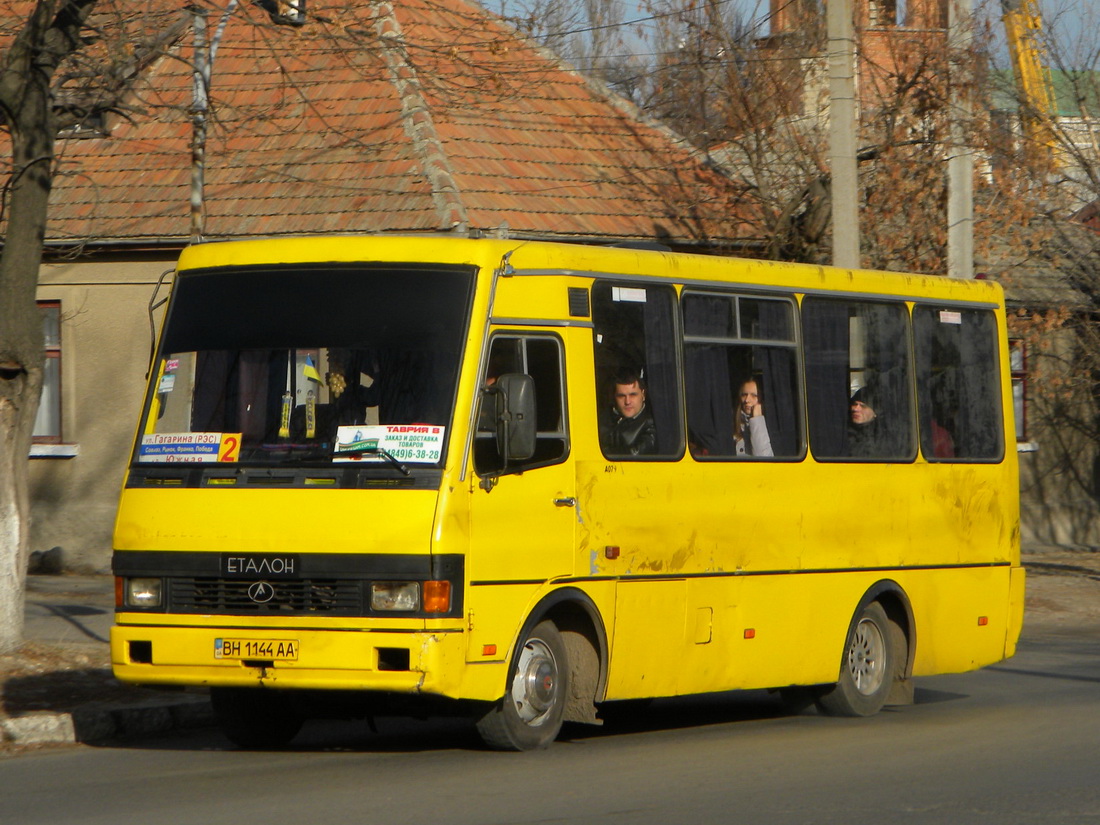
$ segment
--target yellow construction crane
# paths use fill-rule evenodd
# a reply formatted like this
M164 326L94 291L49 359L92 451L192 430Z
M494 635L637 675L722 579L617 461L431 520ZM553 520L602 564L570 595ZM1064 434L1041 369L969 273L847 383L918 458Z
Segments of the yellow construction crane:
M1056 101L1050 69L1042 62L1042 22L1037 0L1001 0L1007 40L1021 102L1021 117L1026 137L1035 149L1045 148L1051 163L1055 162L1055 139L1052 122L1057 110Z

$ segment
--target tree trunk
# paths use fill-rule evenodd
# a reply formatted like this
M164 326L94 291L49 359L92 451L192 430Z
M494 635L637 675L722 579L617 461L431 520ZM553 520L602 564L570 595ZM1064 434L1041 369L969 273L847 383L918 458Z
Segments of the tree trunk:
M59 62L82 45L78 35L95 0L39 0L3 58L0 67L0 109L10 137L12 155L6 204L7 229L0 257L0 654L17 648L22 640L30 511L28 485L28 459L43 377L44 358L41 317L35 299L52 183L56 127L50 86Z
M0 653L14 649L22 640L25 580L29 530L28 458L42 381L44 360L41 317L36 305L36 286L46 220L53 151L52 118L49 114L49 89L31 91L23 100L12 129L12 187L10 191L8 232L0 259ZM41 95L40 105L32 106L32 99Z
M6 305L0 315L5 354L0 365L0 654L17 648L22 640L24 616L25 581L30 512L27 480L28 456L42 379L42 347L11 346L11 337L17 337L27 342L34 336L25 329L15 330L10 317L17 306L8 303L6 296L0 299ZM29 311L24 307L23 318L14 319L18 327L26 327L29 319L41 339L41 322L32 297Z

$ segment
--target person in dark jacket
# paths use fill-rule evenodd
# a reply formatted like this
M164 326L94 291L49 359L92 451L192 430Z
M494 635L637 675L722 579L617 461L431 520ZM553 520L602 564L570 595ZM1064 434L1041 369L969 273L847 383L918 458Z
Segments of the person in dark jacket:
M889 442L884 424L879 415L879 400L873 387L865 384L850 397L849 412L848 441L850 455L857 457L884 457L896 452Z
M643 379L635 372L627 372L616 376L613 391L614 406L602 428L601 441L606 455L636 456L656 453L656 428L651 414L646 405L646 391Z

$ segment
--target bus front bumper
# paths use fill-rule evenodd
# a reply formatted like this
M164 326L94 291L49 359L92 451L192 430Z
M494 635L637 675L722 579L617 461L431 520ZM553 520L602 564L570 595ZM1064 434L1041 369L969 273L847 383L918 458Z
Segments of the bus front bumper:
M144 625L115 625L111 632L111 658L115 677L124 682L159 686L251 687L262 686L290 689L364 690L490 700L500 693L501 680L483 672L471 683L465 664L465 634L460 630L397 632L393 631L229 628Z

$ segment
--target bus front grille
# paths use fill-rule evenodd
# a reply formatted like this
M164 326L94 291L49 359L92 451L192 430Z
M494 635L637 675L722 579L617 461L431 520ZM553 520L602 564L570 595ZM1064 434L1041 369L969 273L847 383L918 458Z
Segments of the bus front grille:
M246 615L303 615L316 614L353 616L367 614L361 581L332 579L276 580L258 582L233 579L197 577L173 577L171 581L168 611L183 613L212 613Z

